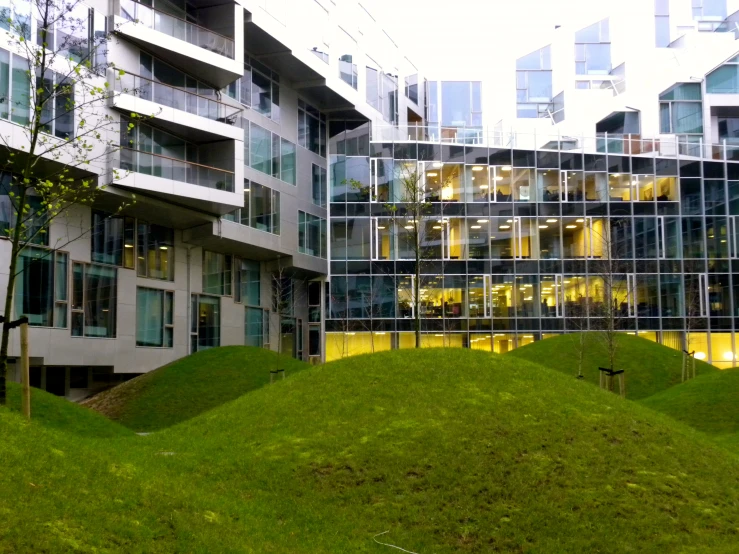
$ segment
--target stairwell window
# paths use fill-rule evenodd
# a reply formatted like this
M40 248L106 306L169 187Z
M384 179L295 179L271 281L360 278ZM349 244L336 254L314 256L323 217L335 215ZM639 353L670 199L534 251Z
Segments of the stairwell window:
M137 312L136 345L142 347L160 347L171 348L173 344L173 332L174 328L173 315L174 293L170 291L139 287L137 291Z
M225 254L212 252L203 250L203 277L202 288L204 293L225 296L230 296L232 293L232 256Z
M72 336L99 338L116 338L117 275L117 268L95 264L87 264L75 262L73 266L72 301Z

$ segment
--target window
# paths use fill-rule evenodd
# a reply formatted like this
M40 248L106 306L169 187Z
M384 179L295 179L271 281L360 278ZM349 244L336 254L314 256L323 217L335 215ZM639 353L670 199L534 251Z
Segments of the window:
M314 215L299 211L298 234L298 244L300 253L323 258L327 258L326 237L326 220Z
M683 83L675 85L660 95L660 133L686 134L703 134L702 115L701 85L697 83Z
M91 245L91 258L92 262L121 266L132 269L134 265L134 235L135 223L133 218L108 214L95 210L92 214Z
M358 72L357 65L353 61L353 56L350 54L340 56L339 61L339 75L342 81L346 82L348 84L357 91L358 85Z
M30 80L27 73L29 69L28 61L16 55L0 49L0 118L7 119L26 126L29 122L30 110Z
M245 133L245 138L248 145L248 151L245 147L246 160L251 168L284 181L292 185L296 185L296 154L295 145L289 141L251 122L248 133Z
M475 81L442 81L441 86L441 122L442 126L463 127L478 127L482 125L481 88L481 82Z
M0 236L7 237L16 224L16 218L19 211L16 206L18 190L13 184L13 175L8 172L0 172ZM39 215L42 210L39 196L26 196L26 203L31 209L24 217L21 241L39 245L48 245L48 235L45 231L44 218L43 213Z
M31 9L32 3L27 1L20 1L12 2L5 0L0 6L0 29L13 32L15 34L22 36L27 40L31 38Z
M174 230L154 224L139 221L137 226L138 244L138 269L137 274L142 277L173 281L174 277Z
M654 0L655 12L655 41L656 47L660 48L669 46L670 42L670 28L669 5L669 0Z
M29 325L35 326L56 327L67 327L68 281L68 253L60 252L31 247L27 247L21 251L18 261L18 265L15 292L15 310L18 317L25 315L29 318Z
M117 268L93 264L86 264L75 262L73 266L72 307L72 336L79 336L99 338L115 338L116 332Z
M192 353L214 347L220 346L220 298L216 297L197 294L192 294L191 299L191 351Z
M552 100L552 78L550 45L517 59L516 65L517 111L517 118L529 118L548 117L553 108L551 104Z
M225 296L230 296L232 289L232 258L230 255L203 250L203 279L202 288L204 293Z
M312 200L314 204L322 207L326 207L327 199L327 170L313 163L312 168Z
M381 112L384 120L389 123L394 124L398 124L398 79L397 75L386 73L368 66L366 68L366 100L372 107Z
M706 18L724 20L727 15L727 4L726 0L692 0L692 14L694 19L701 19Z
M280 193L253 181L245 180L244 189L244 207L236 210L223 218L263 231L279 235L280 231Z
M721 66L707 75L706 82L706 89L707 93L716 94L735 94L739 93L739 56L735 56L726 62Z
M575 66L577 75L600 74L609 74L611 70L611 57L609 31L609 19L604 19L577 32L575 36Z
M164 347L171 348L173 344L173 292L155 289L138 287L137 292L137 314L136 345L146 347Z
M251 68L251 106L253 110L277 122L280 122L279 93L279 76L264 65L252 59L250 62Z
M259 306L261 303L261 286L260 263L255 261L243 260L237 260L236 265L236 283L235 290L236 296L235 300L248 305Z
M47 30L46 42L50 50L55 51L59 55L77 63L92 61L91 57L94 49L90 39L91 23L94 12L82 3L74 3L64 7L64 13L50 14L47 20L52 25ZM37 31L37 44L42 46L42 34Z
M326 119L324 114L303 101L298 99L298 141L299 145L323 157L326 157Z
M292 279L288 277L281 277L277 274L273 274L272 281L272 311L282 315L292 315L294 307L294 283Z
M265 344L265 327L264 323L268 314L264 309L247 307L245 310L245 346L263 347Z
M74 82L55 72L48 71L43 80L38 74L36 78L37 96L37 105L41 107L40 122L41 130L62 139L70 139L74 133Z
M414 103L418 105L418 74L413 74L405 78L405 94L408 99Z

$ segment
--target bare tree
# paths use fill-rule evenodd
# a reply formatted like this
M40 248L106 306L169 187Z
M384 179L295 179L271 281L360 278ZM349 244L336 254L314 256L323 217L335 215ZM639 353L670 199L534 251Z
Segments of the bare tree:
M695 350L692 344L692 331L701 327L705 328L704 308L703 303L705 298L698 275L685 275L685 347L683 350L681 380L685 381L695 377Z
M285 371L282 367L283 341L282 323L285 318L292 320L294 327L293 334L297 335L301 330L297 328L297 319L295 315L295 306L300 304L306 295L307 281L296 273L293 268L285 267L280 261L271 274L272 296L272 308L270 312L270 321L275 322L269 326L277 330L277 344L275 362L275 371ZM302 336L297 338L302 341Z
M636 287L632 264L628 245L629 231L625 226L625 222L620 220L612 220L609 227L605 227L602 234L590 229L603 243L603 257L591 263L591 274L599 278L588 293L599 301L592 302L589 307L590 322L597 331L596 335L605 348L608 360L608 369L615 372L619 345L617 336L629 327L627 321L635 316L634 310Z
M44 237L51 223L60 217L68 217L73 206L91 206L106 185L120 177L116 173L108 174L105 169L112 154L119 150L119 123L107 111L108 100L116 94L104 77L109 67L105 54L110 36L107 32L90 33L88 27L89 9L77 0L32 0L30 4L19 2L3 9L1 17L8 26L6 45L12 50L14 84L6 101L10 107L8 118L20 125L21 133L0 134L5 151L1 162L11 178L5 189L10 222L4 232L11 242L0 354L0 405L5 403L10 330L8 324L13 316L14 289L19 272L19 258L26 247ZM31 20L38 22L36 36L31 36ZM50 245L49 254L68 243ZM23 71L15 71L15 64L23 65ZM126 206L125 202L118 207L118 212ZM106 175L101 181L96 174ZM78 240L80 235L67 240Z

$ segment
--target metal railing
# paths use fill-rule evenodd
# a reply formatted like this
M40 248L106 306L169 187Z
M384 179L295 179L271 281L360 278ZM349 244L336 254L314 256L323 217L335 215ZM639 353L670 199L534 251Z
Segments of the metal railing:
M235 59L235 51L234 40L198 25L172 15L144 5L134 0L121 0L121 17L131 21L136 21L147 27L226 57Z
M134 96L216 121L234 125L238 122L242 109L221 102L195 93L134 74L126 73L116 78L115 82L116 92Z
M163 178L214 189L234 192L234 172L169 157L126 147L121 147L120 154L120 169L124 170Z
M684 136L672 135L664 135L660 137L644 137L640 135L602 134L591 136L556 133L528 132L519 132L513 129L505 131L499 127L491 129L484 127L458 127L435 125L398 127L386 125L372 127L371 142L398 142L413 141L499 148L513 148L531 150L564 150L587 153L604 153L675 158L701 158L739 161L739 145L724 140L720 143L708 143L699 138L687 140Z

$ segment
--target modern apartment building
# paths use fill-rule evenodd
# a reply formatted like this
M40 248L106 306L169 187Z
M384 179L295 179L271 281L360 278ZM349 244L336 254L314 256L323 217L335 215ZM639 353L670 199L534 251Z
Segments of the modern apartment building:
M735 366L739 259L739 148L732 139L739 116L739 48L729 10L705 0L693 0L689 11L677 1L636 8L627 23L645 31L630 34L623 16L611 14L552 30L552 37L495 68L510 76L510 87L484 74L426 80L358 0L247 0L221 4L89 0L75 6L87 34L113 32L105 54L111 66L101 78L117 90L104 111L116 122L111 136L121 148L89 170L106 188L93 207L80 207L50 225L44 243L27 247L16 289L15 313L30 316L33 384L77 399L117 379L151 370L200 349L235 344L266 346L313 362L374 350L412 346L415 309L423 315L423 345L455 345L501 352L561 332L598 329L607 278L626 291L617 303L619 328L677 348L689 347L720 367ZM21 153L23 116L16 96L31 85L21 77L22 56L9 45L0 54L0 89L15 109L1 111L0 132ZM419 176L427 206L423 221L421 299L414 298L414 269L402 207L402 177L410 173ZM0 239L0 260L8 258L9 243ZM18 356L18 337L14 334L10 355ZM128 205L120 214L110 215L122 201ZM11 13L27 13L19 1ZM147 117L131 126L133 113ZM66 129L49 131L63 140ZM29 36L37 36L32 17Z

